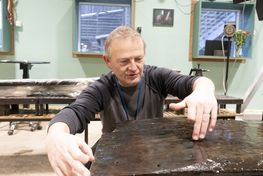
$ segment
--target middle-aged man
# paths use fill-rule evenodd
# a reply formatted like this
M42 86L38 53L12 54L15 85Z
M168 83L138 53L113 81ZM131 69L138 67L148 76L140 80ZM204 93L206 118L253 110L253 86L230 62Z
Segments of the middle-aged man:
M94 157L91 148L81 139L73 135L82 132L86 124L90 122L94 118L96 113L100 112L103 126L102 132L107 133L112 132L115 128L117 123L121 123L130 120L137 120L151 118L163 118L163 102L168 94L179 97L182 101L176 104L170 104L170 109L178 110L184 108L188 108L188 112L187 119L194 123L192 138L196 140L205 138L207 131L212 131L215 126L217 117L217 102L214 93L214 84L208 78L183 75L169 69L150 66L144 64L145 48L145 44L143 38L135 31L129 27L121 26L112 31L106 40L104 60L107 66L111 71L87 87L77 98L75 102L65 108L53 118L50 124L47 137L46 146L49 160L56 174L60 176L69 175L89 175L90 173L85 164L94 160Z

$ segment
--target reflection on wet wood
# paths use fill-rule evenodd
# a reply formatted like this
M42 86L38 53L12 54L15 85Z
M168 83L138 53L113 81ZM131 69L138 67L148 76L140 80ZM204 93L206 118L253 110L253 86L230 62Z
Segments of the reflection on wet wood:
M171 118L167 119L157 119L136 121L132 121L119 125L113 133L103 135L99 143L95 154L96 160L92 165L91 170L92 176L103 175L196 175L263 175L263 123L257 122L243 122L231 120L218 120L216 129L207 135L206 139L199 141L192 141L191 137L192 133L192 126L183 118Z

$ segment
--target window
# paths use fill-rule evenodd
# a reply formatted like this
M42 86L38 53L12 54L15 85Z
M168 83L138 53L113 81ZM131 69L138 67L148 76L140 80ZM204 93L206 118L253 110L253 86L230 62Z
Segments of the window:
M114 0L102 1L104 0L98 0L94 1L90 0L89 1L78 1L77 6L78 20L77 27L77 45L75 51L83 53L89 53L102 54L104 50L104 44L105 40L110 32L114 29L119 26L124 25L132 26L132 0L124 0L120 1Z
M221 41L224 34L224 27L226 23L233 23L237 25L235 26L239 26L239 20L241 12L238 10L234 10L214 9L205 8L201 10L201 15L200 22L201 20L200 29L199 45L198 52L199 50L199 55L221 56L225 53L219 52L222 51ZM234 52L234 45L231 45L230 54L233 58ZM223 41L223 46L227 46L227 42ZM209 49L213 49L214 47L214 49L213 53L209 52ZM217 42L219 45L219 47L215 46ZM225 50L229 47L224 47ZM212 43L214 44L209 44Z
M0 0L0 55L13 55L14 53L14 30L13 7L13 0ZM11 16L7 15L9 14L12 14ZM9 10L9 13L8 12Z
M3 13L2 8L0 8L0 46L1 50L3 47L3 31L2 18L3 16L2 11ZM2 7L2 0L0 0L0 7Z
M230 23L235 25L237 30L241 29L247 31L252 34L254 29L254 21L255 5L254 3L238 4L233 4L233 2L213 2L198 0L200 1L193 2L194 7L194 11L192 14L192 19L195 23L192 23L192 45L191 50L192 55L190 60L217 60L224 60L225 56L228 51L228 45L230 48L230 57L232 58L236 57L236 50L234 38L231 38L229 45L227 39L224 35L224 29L225 25ZM251 58L252 35L250 35L247 39L245 44L243 48L243 58Z

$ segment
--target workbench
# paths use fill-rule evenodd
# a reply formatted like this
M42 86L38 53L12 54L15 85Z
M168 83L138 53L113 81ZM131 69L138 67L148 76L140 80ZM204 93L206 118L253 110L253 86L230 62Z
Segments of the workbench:
M216 97L218 105L218 109L222 108L226 108L226 105L230 105L231 104L236 106L236 113L241 113L241 107L243 103L243 99L241 98L231 96L217 95L216 96ZM181 100L176 97L172 96L168 96L165 100L165 104L168 106L171 103L177 103L181 101Z
M97 78L81 78L77 79L27 79L5 80L0 80L0 121L10 121L10 128L8 134L13 134L16 125L16 121L47 121L51 120L50 116L46 116L46 114L49 114L49 104L62 104L66 105L72 103L84 88L86 87ZM37 125L32 126L31 130L33 131L37 128L41 129L37 122ZM34 111L24 111L29 109L29 105L34 106ZM28 105L26 108L20 105ZM24 112L31 112L27 114Z
M98 144L95 154L95 161L91 166L91 176L112 175L132 176L139 175L166 175L164 176L173 175L188 176L199 175L203 176L212 175L226 176L227 175L240 175L244 176L263 175L263 122L246 122L231 120L218 120L216 128L212 133L208 133L204 140L194 141L191 139L193 126L187 122L184 118L160 118L154 119L130 121L118 125L116 129L111 133L103 134Z

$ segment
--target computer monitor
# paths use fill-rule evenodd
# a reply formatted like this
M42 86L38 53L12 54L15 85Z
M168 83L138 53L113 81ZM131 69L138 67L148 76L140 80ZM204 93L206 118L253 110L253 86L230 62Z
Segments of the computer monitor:
M234 4L243 2L247 1L251 1L249 0L233 0L233 2Z
M222 46L222 42L219 40L206 40L205 49L205 55L214 56L225 56L223 55L227 56L228 50L228 45L229 43L231 48L231 42L225 41L223 41L224 50L225 54L223 52Z
M256 3L256 7L258 18L260 21L263 21L263 0L257 0Z

